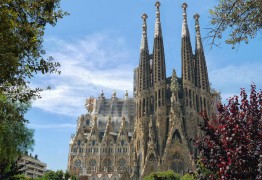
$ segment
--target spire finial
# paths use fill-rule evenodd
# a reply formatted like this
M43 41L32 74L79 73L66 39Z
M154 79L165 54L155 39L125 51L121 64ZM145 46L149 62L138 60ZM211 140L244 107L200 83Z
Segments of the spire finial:
M195 25L196 35L196 48L198 49L202 49L202 45L200 31L199 19L200 15L196 13L193 17L194 17L195 21Z
M141 17L143 20L143 24L142 29L143 27L142 36L142 37L140 49L146 49L148 48L147 45L148 47L147 42L147 27L146 20L148 17L146 13L144 13L144 15L143 13Z
M198 21L198 20L200 16L197 12L193 17L194 17L194 19Z
M143 15L141 16L143 20L143 28L142 26L143 30L143 35L146 34L147 28L147 26L146 21L148 17L146 13L143 13L145 14L141 14Z
M156 1L155 5L157 8L158 10L161 4L159 1Z
M141 17L144 21L145 22L148 17L146 13L143 13Z
M183 13L183 19L185 23L187 20L187 15L186 10L188 6L187 3L183 3L182 5Z
M161 31L160 16L160 5L161 5L159 1L158 1L155 3L156 9L157 7L156 11L156 15L155 30L154 37L161 36Z
M196 32L199 32L200 28L199 23L199 19L200 15L196 13L193 17L194 17L195 21L195 24Z
M183 3L182 6L184 12L186 13L186 8L188 7L187 3Z
M182 7L183 11L183 17L182 32L182 37L189 35L187 24L187 15L186 10L188 6L187 3L183 3L181 7Z
M156 14L159 19L160 13L159 11L161 4L158 0L155 4L155 5L157 9L157 10Z

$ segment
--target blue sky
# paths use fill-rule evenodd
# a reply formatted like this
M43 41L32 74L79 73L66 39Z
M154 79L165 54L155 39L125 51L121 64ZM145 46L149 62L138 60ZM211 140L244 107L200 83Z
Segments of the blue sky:
M48 169L56 170L60 169L65 170L66 168L71 134L75 132L77 116L86 113L85 106L85 99L92 95L97 97L102 89L105 91L106 96L110 97L113 90L117 91L118 97L122 97L126 89L132 94L133 69L138 65L139 55L139 49L142 31L142 22L141 17L142 13L148 13L148 33L149 45L152 53L152 48L155 14L154 0L138 0L134 1L126 0L79 0L75 1L62 0L61 7L71 14L58 22L55 27L47 26L44 41L44 46L48 56L53 56L55 60L61 63L61 75L51 75L39 76L31 83L33 87L39 86L44 87L51 85L52 89L42 93L42 98L33 102L32 108L26 115L30 122L29 127L35 129L35 144L33 154L38 154L39 159L46 163ZM208 42L204 40L204 46L210 81L213 88L221 92L223 100L235 94L239 94L241 87L249 89L251 82L255 82L259 90L262 88L262 67L260 51L261 43L257 37L247 45L243 44L236 50L232 50L231 46L223 45L219 48L215 47L211 50ZM160 10L166 58L167 76L171 75L172 69L176 69L178 75L181 76L181 41L182 11L181 4L185 1L162 0ZM202 38L206 33L205 29L209 24L208 11L218 1L203 0L201 1L187 0L188 21L193 49L195 44L195 33L193 16L196 12L200 14L200 23Z

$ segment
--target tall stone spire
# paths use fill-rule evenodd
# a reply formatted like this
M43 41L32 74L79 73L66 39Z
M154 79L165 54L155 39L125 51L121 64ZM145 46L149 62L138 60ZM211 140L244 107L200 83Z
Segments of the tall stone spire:
M150 69L149 54L147 36L147 27L146 20L148 16L145 14L144 14L141 16L143 20L143 29L141 42L140 51L140 58L138 70L138 74L137 91L137 100L138 98L137 104L138 102L137 107L138 117L141 117L147 114L148 114L148 108L147 110L145 100L148 95L147 91L148 93L150 86Z
M147 36L147 27L146 20L148 16L146 15L148 14L144 14L142 15L143 23L143 30L141 42L140 53L140 57L139 74L139 81L140 81L138 85L139 87L139 92L143 91L144 90L148 90L150 85L150 71L149 54Z
M188 82L192 82L194 85L194 71L192 49L190 38L190 36L187 23L187 14L186 12L187 4L185 3L182 4L183 14L182 33L182 46L181 50L182 62L182 75L183 83Z
M166 116L166 73L165 58L163 40L160 18L160 5L161 5L159 1L158 0L155 4L156 8L156 16L155 29L154 36L153 57L153 78L154 90L152 95L154 98L154 104L155 116L154 120L156 121L157 137L159 154L161 157L164 149L166 138L167 125Z
M147 14L144 13L141 17L142 17L143 21L142 30L142 34L141 43L140 50L148 50L148 46L147 33L147 26L146 19L148 18Z
M156 20L155 25L154 40L153 55L154 79L154 83L155 87L159 87L159 83L165 81L166 77L165 57L164 50L163 40L161 26L160 17L160 13L159 9L160 7L160 3L158 0L155 4L156 8L157 8L156 13Z
M209 92L210 89L209 84L207 68L206 63L203 47L201 38L199 22L199 17L201 17L197 14L195 14L194 17L195 21L196 39L196 47L195 51L196 63L196 86L201 89L205 91Z

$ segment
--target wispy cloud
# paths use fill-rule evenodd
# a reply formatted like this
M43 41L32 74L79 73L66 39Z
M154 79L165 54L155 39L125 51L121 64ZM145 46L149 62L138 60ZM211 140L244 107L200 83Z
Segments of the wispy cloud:
M55 38L49 38L47 41L47 52L54 57L56 61L60 62L62 65L61 69L62 73L60 76L56 75L49 75L39 78L39 81L33 83L34 86L51 85L52 89L42 93L43 98L38 100L33 103L33 107L37 107L48 112L66 115L74 118L86 112L85 107L85 99L93 94L96 98L102 89L109 97L113 90L117 90L119 97L123 96L124 91L127 90L132 94L133 78L133 69L137 64L134 54L138 52L131 52L123 38L114 37L104 34L94 34L81 39L67 40L67 41ZM258 87L262 87L261 76L262 78L262 63L255 61L252 63L245 63L233 64L229 62L227 66L214 65L209 68L209 76L214 88L220 91L224 101L230 96L239 94L241 87L249 89L252 82L257 83Z
M73 124L65 123L63 124L31 124L27 125L31 128L36 129L65 129L63 128L70 129L74 129L76 128L76 124L75 123Z
M100 34L95 34L81 39L64 41L56 38L51 38L47 40L47 52L55 58L55 60L61 63L61 75L49 75L44 77L40 77L38 81L33 83L34 86L51 85L52 89L42 92L42 98L33 103L33 107L37 107L46 111L54 113L63 114L75 117L86 111L84 107L85 99L91 95L96 96L104 89L105 94L110 94L114 89L122 95L126 89L131 93L132 91L132 85L134 62L132 54L128 49L123 38L115 37L109 37L108 35Z

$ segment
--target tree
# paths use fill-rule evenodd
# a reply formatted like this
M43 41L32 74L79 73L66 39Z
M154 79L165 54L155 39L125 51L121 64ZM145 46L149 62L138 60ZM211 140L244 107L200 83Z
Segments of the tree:
M2 158L2 160L0 162L0 180L11 180L9 179L16 180L21 179L23 178L18 175L21 175L23 172L22 167L23 169L24 165L18 165L18 160L19 162L20 157L18 158L14 161L11 162Z
M49 180L58 180L58 178L57 174L53 171L49 171L45 173L43 178Z
M195 145L199 150L201 155L200 159L201 161L207 169L214 173L213 178L216 176L220 179L261 179L262 177L261 167L262 153L262 90L258 94L256 91L256 86L252 83L249 100L245 89L241 89L240 98L241 96L241 101L239 103L239 97L235 96L228 100L228 105L219 104L218 107L219 114L210 121L208 117L205 113L202 113L204 122L199 127L204 131L205 135L203 138L196 140Z
M40 88L30 89L28 85L30 82L29 80L37 73L43 73L41 74L59 72L57 68L61 65L57 62L53 62L53 58L51 57L44 59L45 52L42 46L45 26L48 24L54 26L58 20L67 14L60 9L59 4L60 0L43 0L39 1L35 0L1 0L0 5L0 20L1 18L0 34L0 94L3 94L14 101L26 102L33 97L39 96Z
M15 103L10 102L5 96L0 96L0 108L5 110L4 111L0 111L0 162L12 162L16 160L21 154L31 149L34 143L33 137L34 133L34 131L33 130L26 127L27 120L24 118L24 114L25 114L29 107L29 105L27 104Z
M58 179L59 180L63 180L63 178L64 174L62 170L58 170L56 171L56 175Z
M10 102L7 100L0 101L0 106L5 106L5 111L0 111L0 175L0 179L15 179L14 176L23 172L18 169L22 167L16 165L18 161L20 156L25 152L31 149L34 143L33 135L34 133L33 129L29 129L25 126L26 121L23 116L27 109L29 105L18 104Z
M68 180L70 177L70 175L68 171L67 170L64 174L65 178L65 180Z
M222 38L222 34L228 33L229 35L225 41L227 44L231 44L234 49L235 45L243 42L248 43L248 40L255 38L258 33L261 32L262 22L262 0L219 0L219 4L210 10L211 18L211 23L212 29L211 27L207 36L207 37L211 37L212 41L211 43L212 45L216 44L215 40Z
M197 179L193 177L195 176L188 174L186 174L179 179L181 180L192 180Z
M7 169L17 158L22 153L32 148L33 142L33 131L26 127L27 120L23 117L29 107L28 102L35 97L40 97L39 93L42 89L38 87L34 89L29 88L30 80L38 73L42 74L59 72L59 63L53 61L53 57L44 58L45 52L42 46L44 33L45 28L47 24L54 26L58 20L68 13L62 11L59 6L60 0L43 0L39 1L35 0L1 0L0 5L0 19L1 23L0 30L0 162L5 162L6 166L2 169Z

